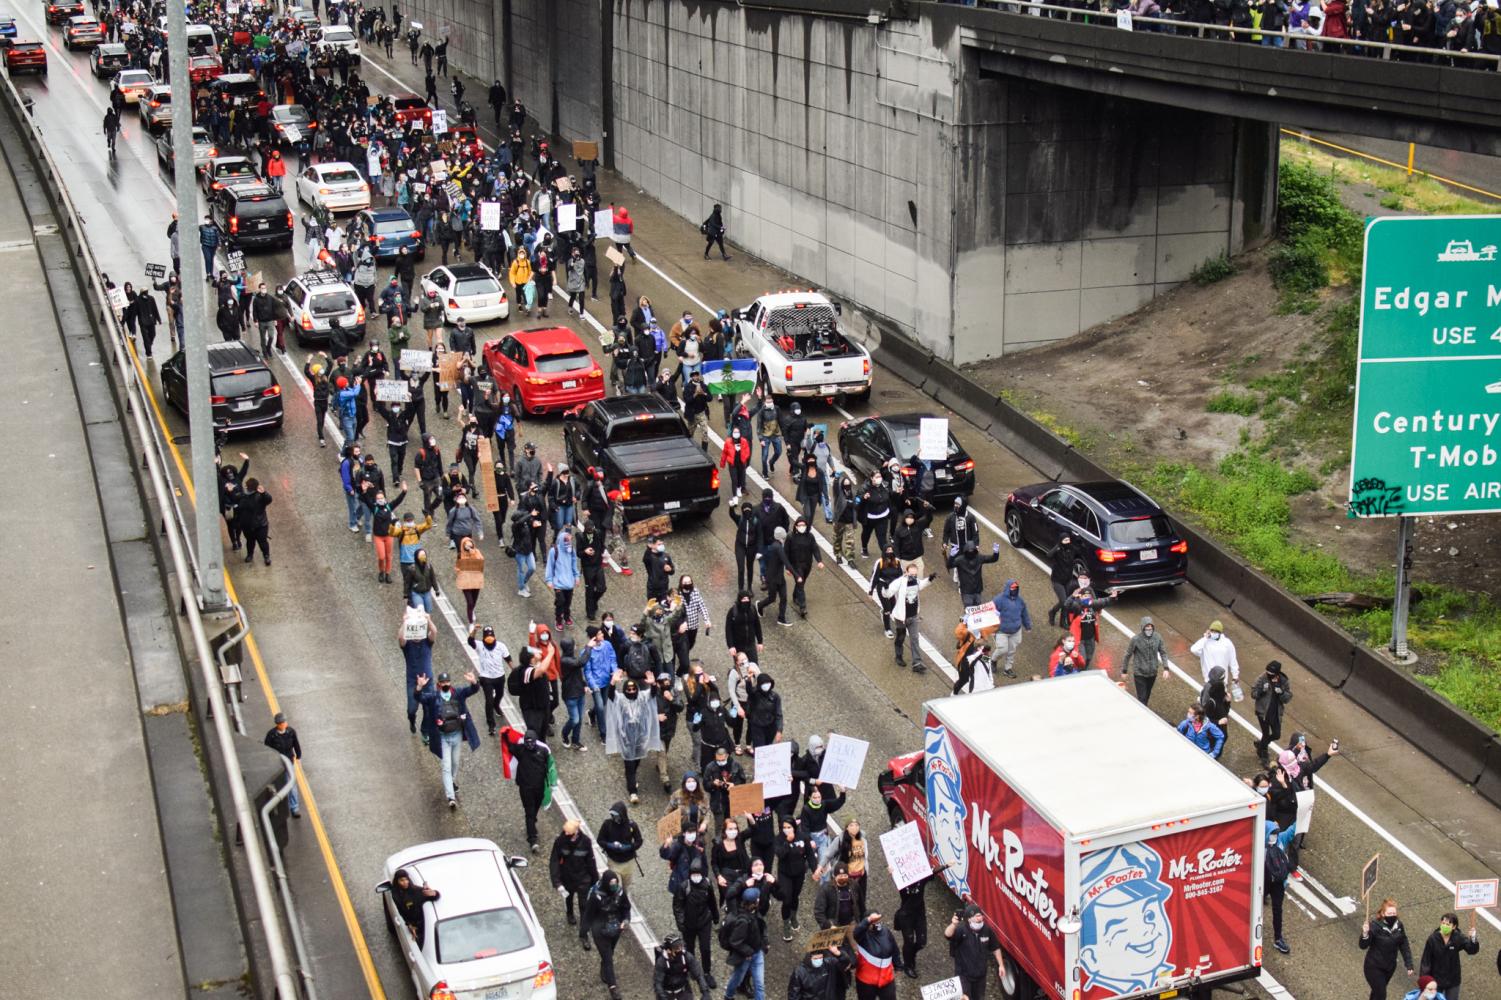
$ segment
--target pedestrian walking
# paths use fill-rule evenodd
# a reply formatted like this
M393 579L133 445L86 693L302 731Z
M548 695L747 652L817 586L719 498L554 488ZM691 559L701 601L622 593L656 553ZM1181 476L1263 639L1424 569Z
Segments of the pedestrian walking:
M562 831L554 841L549 854L549 874L552 886L564 896L567 924L572 926L576 925L575 904L576 899L582 911L585 896L599 878L592 840L582 831L580 821L570 818L563 823Z
M1340 752L1338 739L1332 740L1328 745L1325 753L1314 756L1308 748L1306 735L1300 732L1294 732L1290 739L1288 748L1297 767L1297 773L1294 779L1298 803L1298 834L1297 845L1300 850L1306 839L1316 798L1314 774Z
M605 821L599 825L598 840L601 850L605 853L607 865L620 879L623 886L629 888L639 867L637 856L644 842L639 825L631 818L625 802L617 801L611 805Z
M966 542L947 545L945 552L945 564L953 573L959 588L962 607L970 608L985 603L984 594L983 566L999 561L1000 544L994 542L989 555L980 555L977 542ZM1016 581L1008 581L1003 593L1007 593Z
M1194 642L1189 651L1200 660L1202 679L1207 683L1212 669L1217 666L1225 669L1230 680L1238 686L1240 679L1240 671L1235 647L1232 641L1224 635L1224 626L1220 620L1213 620L1201 638Z
M484 581L484 557L471 536L465 535L460 538L455 568L455 585L464 596L466 620L471 627L475 624L475 609ZM474 514L472 509L461 505L455 509ZM451 518L450 529L453 523Z
M1479 944L1476 927L1475 911L1471 909L1468 934L1458 931L1459 920L1455 912L1447 912L1441 917L1437 928L1426 941L1419 965L1419 976L1431 977L1438 992L1448 1000L1459 1000L1462 981L1461 956L1478 954ZM1419 990L1426 988L1420 978Z
M882 914L871 913L861 922L856 924L853 934L856 954L856 993L858 1000L896 1000L895 972L903 970L903 962L899 946L891 932L884 924Z
M1076 640L1077 646L1082 653L1085 665L1091 665L1099 639L1098 617L1100 612L1118 599L1120 591L1117 587L1102 595L1096 593L1088 576L1081 573L1077 578L1077 586L1064 603L1064 612L1068 621L1068 628Z
M1396 970L1399 953L1409 980L1416 976L1410 944L1399 916L1397 902L1390 897L1382 901L1376 920L1362 923L1359 947L1365 954L1363 972L1370 989L1369 1000L1387 1000L1389 981Z
M894 548L887 545L872 570L871 579L866 590L880 602L885 637L890 639L895 637L893 618L897 605L895 596L888 596L887 590L904 576Z
M1176 726L1178 731L1211 757L1218 759L1222 750L1225 738L1222 730L1216 725L1205 717L1203 705L1194 702L1187 711L1186 718Z
M734 505L738 503L746 491L746 476L751 460L751 446L749 440L743 437L739 428L733 428L725 439L721 454L720 467L728 470L733 492L730 501L730 515L735 518ZM746 504L746 509L750 509L752 505Z
M817 849L813 841L792 817L786 816L779 820L780 833L773 846L778 884L780 889L783 941L792 941L793 932L801 929L799 910L800 898L809 873L817 867Z
M994 931L990 929L978 908L971 903L960 913L955 913L944 930L954 964L954 974L959 978L961 993L974 999L986 996L986 982L989 960L994 958L999 976L1005 977L1004 958Z
M502 733L503 767L507 776L514 778L523 809L526 839L533 853L540 853L537 826L537 817L550 793L550 778L554 766L550 749L539 737L535 730L528 728L523 736L516 738L516 730L508 728ZM519 675L519 671L512 674L513 678Z
M1019 593L1019 581L1012 579L1007 581L1005 588L991 600L999 616L999 625L995 643L995 651L1003 656L1002 669L1006 676L1015 678L1014 661L1021 642L1023 631L1031 631L1032 623L1027 605ZM996 555L1000 547L996 542ZM966 607L971 606L966 600Z
M1290 954L1290 949L1284 937L1283 926L1283 916L1287 880L1294 867L1288 852L1295 832L1291 827L1282 830L1274 821L1265 822L1264 884L1272 905L1274 947L1283 954Z
M774 602L778 604L777 624L790 627L791 623L787 619L787 588L786 577L791 570L784 544L787 537L787 529L779 526L772 529L773 541L762 550L762 580L767 593L756 605L757 615L764 615L764 610Z
M1088 668L1083 655L1077 648L1077 642L1073 634L1062 634L1049 657L1049 677L1058 677L1078 673Z
M256 546L260 546L265 566L271 565L269 546L269 523L266 511L274 500L257 478L252 477L244 480L243 490L236 503L235 517L237 526L244 538L246 555L243 562L252 563Z
M1150 616L1143 616L1140 620L1140 631L1132 636L1123 655L1121 670L1121 678L1124 682L1128 676L1132 679L1138 699L1144 705L1148 704L1152 689L1159 675L1164 679L1169 675L1163 639L1156 633L1154 622Z
M496 735L496 717L504 717L501 703L504 692L505 677L511 666L511 655L505 644L499 641L494 628L471 623L467 639L468 643L475 653L477 679L482 692L488 736Z
M1264 673L1253 683L1251 695L1262 734L1256 744L1257 754L1263 765L1267 762L1270 742L1280 739L1283 708L1292 698L1290 680L1283 674L1281 662L1273 659L1267 663Z
M789 978L786 1000L843 1000L847 988L846 984L851 964L838 945L831 945L827 948L808 953L794 969Z
M407 716L410 732L416 735L418 731L416 720L418 705L418 693L421 687L426 685L431 674L433 649L437 633L436 627L430 614L420 609L407 607L398 632L398 644L403 653L406 671Z
M465 673L466 687L454 689L447 672L439 672L435 687L429 688L427 675L419 676L416 682L419 700L425 708L424 723L430 752L440 758L443 787L449 809L456 810L458 803L458 777L462 745L467 742L472 751L477 751L481 743L466 704L467 699L480 690L475 673Z
M1065 531L1060 536L1058 543L1050 554L1050 582L1056 599L1048 614L1049 625L1057 623L1067 629L1069 620L1065 606L1080 573L1086 565L1084 550L1069 532Z
M752 984L754 1000L765 1000L764 963L767 940L765 919L757 912L760 902L760 891L751 887L741 894L738 905L724 919L719 931L719 943L726 951L726 960L730 970L725 986L724 1000L732 1000L741 983L749 979Z
M916 673L926 673L926 668L922 661L920 628L919 595L936 578L936 574L931 574L924 578L919 576L919 566L915 563L909 563L904 574L898 577L886 586L882 593L894 603L890 621L894 631L895 657L896 664L901 667L907 666L902 656L904 640L909 647L912 660L911 668Z
M573 596L580 574L579 559L574 547L572 529L566 529L558 533L548 553L545 570L545 582L553 594L553 609L556 628L573 627L571 609Z
M732 258L726 253L724 245L724 237L726 229L723 219L722 205L715 204L710 214L701 225L700 230L706 239L706 243L703 256L707 261L710 249L717 245L722 259L727 261Z
M661 846L659 853L669 864L673 874L669 879L668 891L671 896L675 924L689 951L697 949L705 977L711 989L715 988L710 941L711 931L721 918L712 887L706 873L706 863L702 845L696 841L700 834L696 821L685 811L680 835Z
M297 787L295 765L302 757L302 751L296 730L290 726L284 713L278 711L273 718L273 726L266 734L263 741L265 745L276 751L293 764L294 769L290 775L288 802L292 817L301 817L301 805Z
M661 749L658 720L654 698L641 692L643 683L619 670L607 691L605 748L607 754L619 754L623 761L628 795L631 805L639 803L637 775L641 761L651 753Z
M615 973L613 956L622 933L631 918L632 907L625 888L616 871L606 870L584 899L579 927L581 944L587 951L590 939L599 954L601 982L607 986L611 1000L622 1000Z
M932 875L923 877L899 890L899 906L893 922L894 928L901 936L901 952L905 975L914 979L919 977L917 961L920 953L926 945L928 932L925 893L926 886L932 881ZM977 998L984 993L974 993Z
M705 970L691 952L686 949L681 935L668 933L660 946L654 949L653 970L654 1000L691 1000L693 987L697 987L702 1000L708 1000L709 993L713 986L705 974Z

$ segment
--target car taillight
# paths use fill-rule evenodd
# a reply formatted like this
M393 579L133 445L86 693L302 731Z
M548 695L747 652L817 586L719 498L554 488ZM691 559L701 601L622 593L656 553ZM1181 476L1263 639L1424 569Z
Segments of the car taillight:
M370 242L377 244L382 243L384 239L384 236L379 234L372 234L370 238Z
M720 483L720 473L718 467L711 467L711 489L718 490Z
M450 989L445 981L441 980L434 985L429 995L429 1000L456 1000L456 994Z
M320 187L317 192L321 195L327 195L330 193L330 189L324 187Z
M631 490L629 478L623 478L619 480L618 489L621 500L631 500Z
M153 108L157 108L161 106L161 102L158 100L152 100L148 105Z
M1263 961L1263 951L1262 946L1258 944L1255 946L1253 954L1254 956L1253 961L1255 966L1260 967Z
M975 467L975 462L971 459L959 463L954 466L955 471L964 472L972 471Z
M587 377L590 378L603 378L603 373L602 369L596 368L589 373Z
M364 323L366 320L366 315L364 307L362 304L357 304L356 309L356 323Z
M231 216L229 220L230 224L230 234L237 234L239 226L239 221L237 216Z
M541 988L552 984L554 980L554 972L552 967L548 961L540 961L537 972L532 982L533 989Z
M263 398L273 397L277 397L281 395L281 387L278 385L273 385L265 389L261 394Z
M218 151L216 147L211 147L206 154L210 157L216 157L219 155Z
M460 308L456 300L452 298L450 298L447 303L448 308L453 309Z
M900 469L900 473L904 476L909 477L914 476L916 472L915 468L907 466L902 466Z
M422 237L422 233L419 231L413 231L411 235L413 239L419 239Z
M1170 546L1169 551L1175 554L1186 554L1188 550L1188 543L1185 541L1179 541Z
M286 224L288 229L290 230L294 228L293 212L289 211L286 214Z
M793 380L793 368L790 364L785 367L784 380L789 383Z
M305 330L309 330L313 329L313 324L310 316L305 314L301 318L300 326Z
M212 185L212 190L222 190L223 186L222 182L215 181Z
M1096 549L1096 555L1100 562L1109 564L1124 560L1128 557L1128 553L1124 551L1103 549L1103 548Z
M226 402L226 397L221 395L211 395L210 400L211 404L216 405L222 404Z
M534 385L549 385L549 380L538 376L527 376L526 383Z
M863 376L869 376L871 372L871 363L869 358L865 358L863 361Z

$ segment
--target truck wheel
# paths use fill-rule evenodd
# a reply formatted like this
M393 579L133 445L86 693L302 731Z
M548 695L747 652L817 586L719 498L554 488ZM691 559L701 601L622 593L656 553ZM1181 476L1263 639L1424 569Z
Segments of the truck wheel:
M897 803L888 799L886 803L886 808L890 825L894 829L904 823L906 819Z
M1034 1000L1036 993L1036 987L1024 971L1016 965L1009 955L1003 952L999 981L1002 997L1006 1000Z
M862 391L857 393L847 394L845 398L846 402L853 404L862 405L869 403L872 393L871 387L868 387Z

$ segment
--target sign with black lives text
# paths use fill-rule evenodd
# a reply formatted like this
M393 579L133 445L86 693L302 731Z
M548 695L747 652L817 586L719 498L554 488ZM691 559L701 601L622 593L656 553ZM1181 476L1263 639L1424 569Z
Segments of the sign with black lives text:
M870 744L865 741L831 732L818 777L818 782L832 784L849 790L857 787Z

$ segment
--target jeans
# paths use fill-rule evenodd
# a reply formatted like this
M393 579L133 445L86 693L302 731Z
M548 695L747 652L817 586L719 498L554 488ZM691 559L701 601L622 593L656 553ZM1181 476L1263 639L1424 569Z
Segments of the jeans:
M294 770L291 782L289 795L287 801L290 810L294 816L300 814L301 810L301 803L299 795Z
M562 737L565 745L572 743L581 744L581 734L584 697L580 697L563 699L568 717L562 728Z
M441 771L445 796L451 800L455 798L456 781L458 773L464 734L461 727L459 731L451 733L440 733L441 749Z
M433 610L433 594L431 590L421 592L414 590L409 595L409 605L414 608L421 607L427 612L431 614Z
M607 698L605 692L601 690L593 690L592 695L596 723L601 740L605 740L606 732L606 710Z
M765 436L760 437L761 453L761 473L764 478L769 475L777 460L783 455L783 442L781 437L778 435L769 437ZM768 463L768 453L771 457Z
M552 526L555 533L560 532L564 526L574 525L575 521L576 509L575 505L569 504L555 509L552 514Z
M725 1000L731 1000L742 981L750 976L753 984L755 1000L765 1000L764 973L764 953L759 950L733 967L726 982L724 996Z
M356 493L346 492L346 503L348 515L348 528L353 531L360 523L362 510L367 509Z
M518 591L526 589L529 579L533 576L536 566L536 557L534 552L517 550L516 555L517 587Z
M216 252L216 246L201 246L204 260L204 267L205 273L208 278L212 278L214 274L214 264Z
M340 409L340 427L346 444L354 442L357 437L357 426L356 413Z

